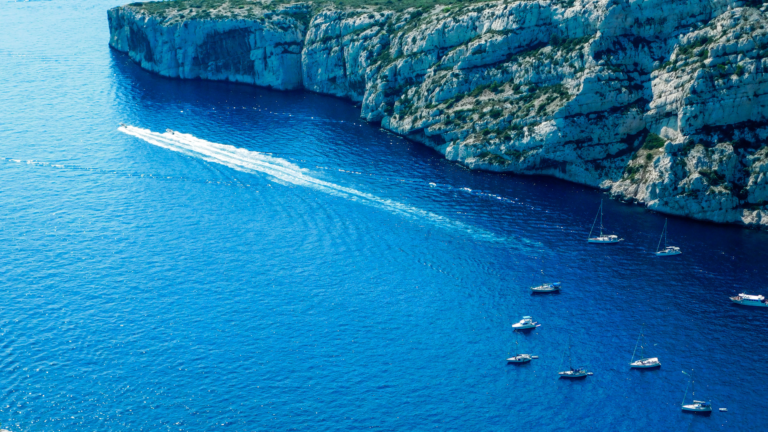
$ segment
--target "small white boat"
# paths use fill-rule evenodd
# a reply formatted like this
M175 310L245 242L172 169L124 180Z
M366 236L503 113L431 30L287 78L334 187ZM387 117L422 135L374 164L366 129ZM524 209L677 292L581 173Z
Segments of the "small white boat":
M656 256L671 256L678 255L682 253L680 248L676 246L667 246L667 221L665 218L665 224L659 242L657 246L657 250L655 253ZM660 248L662 240L663 239L664 244L665 248L663 249Z
M683 411L703 413L711 413L712 409L711 405L707 402L694 400L692 404L685 404L681 406Z
M631 368L637 368L639 369L646 368L644 369L660 367L661 365L658 358L644 358L634 361L630 364Z
M655 254L657 256L669 256L678 255L682 253L680 248L675 246L666 246L665 249L657 251Z
M530 354L520 354L519 351L519 335L516 339L516 351L518 353L509 358L507 358L507 362L510 363L520 364L529 362L533 359L538 359L538 356L534 356Z
M603 214L603 203L602 199L599 210L588 236L588 243L611 244L620 242L624 240L623 238L620 238L616 235L609 235L603 233L603 222L602 218ZM599 229L600 233L597 237L592 237L595 225L597 222L599 216L600 224Z
M529 316L524 316L522 320L517 323L513 324L512 327L516 330L521 330L532 329L538 327L539 324L537 322L533 321L533 318Z
M577 368L566 371L559 372L560 378L573 379L582 378L593 375L593 372L588 372L583 368Z
M567 370L558 372L560 378L569 379L574 379L585 378L589 376L593 375L593 373L587 371L584 367L580 367L574 368L572 364L571 349L570 336L569 341L568 347L567 354L569 361L569 369Z
M719 408L719 411L722 412L727 412L727 408Z
M733 302L739 304L739 305L761 307L768 307L768 301L766 301L765 297L761 295L750 295L742 293L738 295L730 298Z
M533 293L549 293L556 292L560 291L561 287L561 282L555 282L553 283L547 283L537 286L530 288Z
M616 235L599 235L601 236L593 237L589 238L587 242L592 243L608 244L617 243L622 241L625 239L620 238Z
M636 343L635 350L634 350L630 365L631 368L642 369L647 369L660 367L661 365L657 357L649 358L644 357L644 346L645 342L642 328L641 332ZM639 360L635 360L635 355L637 350L639 344L641 351L641 355Z
M684 371L682 372L690 377L688 386L686 387L686 391L681 407L682 411L709 415L712 411L712 407L710 403L703 401L695 400L694 382L693 375L693 369L690 375ZM685 400L687 396L687 391L689 385L692 391L692 396L694 399L691 404L686 404Z
M529 354L518 354L512 357L508 358L507 357L507 362L510 363L517 363L517 364L530 362L532 360L532 356Z

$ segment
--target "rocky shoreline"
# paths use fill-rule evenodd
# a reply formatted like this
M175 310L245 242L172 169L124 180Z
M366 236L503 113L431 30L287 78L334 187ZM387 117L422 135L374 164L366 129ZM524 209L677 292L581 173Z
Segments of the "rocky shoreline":
M110 46L127 54L143 68L168 77L234 81L283 90L301 89L346 98L361 105L361 116L391 131L435 148L449 159L476 169L552 176L607 190L618 199L639 203L659 212L768 229L768 17L765 4L739 1L503 1L389 9L385 6L346 7L339 4L289 3L224 0L179 0L159 3L137 3L109 10Z

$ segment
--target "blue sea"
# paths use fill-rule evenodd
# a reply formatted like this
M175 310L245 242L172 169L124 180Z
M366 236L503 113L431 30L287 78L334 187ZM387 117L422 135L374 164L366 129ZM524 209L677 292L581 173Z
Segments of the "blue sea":
M469 171L420 144L397 137L359 119L359 109L347 101L305 92L280 92L229 83L169 80L150 74L108 47L107 10L119 1L2 2L0 21L0 423L12 431L232 431L291 430L504 431L758 431L768 429L767 310L736 308L727 297L742 292L766 294L767 233L669 217L669 242L684 249L681 256L662 259L653 256L666 216L610 200L600 191L553 179ZM589 245L585 241L601 200L605 199L605 226L627 240L614 246ZM540 358L524 366L507 365L505 359L517 350L511 324L531 314L542 326L519 337L519 348ZM679 409L693 368L696 398L711 401L716 411L709 417L686 415ZM649 372L628 369L641 327L645 326L645 354L659 358L663 367ZM585 366L595 374L582 382L558 380L570 338L574 366ZM561 295L531 296L529 286L555 280L564 283Z

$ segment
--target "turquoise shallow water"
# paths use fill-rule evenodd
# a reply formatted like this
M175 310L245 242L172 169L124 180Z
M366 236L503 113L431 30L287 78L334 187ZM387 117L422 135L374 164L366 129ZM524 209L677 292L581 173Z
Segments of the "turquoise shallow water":
M555 180L467 171L420 145L397 138L359 120L357 109L345 101L302 92L282 93L233 84L167 80L149 74L107 47L106 10L116 2L41 1L0 5L0 263L0 381L0 422L14 431L99 430L540 430L765 430L766 312L732 306L726 297L743 290L768 294L765 284L766 233L670 218L670 240L685 250L679 258L659 259L652 256L665 217L606 200L606 225L627 240L610 248L584 242L602 195L597 191ZM696 369L698 396L730 411L703 418L682 414L678 408L687 384L682 369ZM511 323L532 314L543 326L519 339L522 347L541 358L521 368L504 364L514 342ZM662 359L660 371L629 371L628 364L641 325L645 323L649 353ZM569 336L573 340L575 360L596 373L584 382L562 382L556 378ZM563 294L532 297L526 287L548 279L562 280Z

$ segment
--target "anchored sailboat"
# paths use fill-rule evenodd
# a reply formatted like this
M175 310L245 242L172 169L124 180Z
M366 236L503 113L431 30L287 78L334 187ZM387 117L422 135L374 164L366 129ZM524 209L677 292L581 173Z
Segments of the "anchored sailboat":
M534 359L538 359L538 356L534 356L530 354L525 354L519 353L519 337L516 331L516 335L515 348L516 354L509 358L507 358L507 362L517 364L527 363Z
M572 364L571 349L571 340L569 335L569 340L567 354L569 361L569 370L559 372L560 378L574 379L583 378L593 375L593 372L588 372L585 368L581 367L574 368Z
M533 294L542 293L546 293L559 292L561 288L561 282L553 282L551 283L546 283L536 286L530 287ZM543 269L542 274L543 276Z
M702 414L708 415L711 414L712 410L711 404L708 402L695 400L694 382L693 375L693 369L690 374L684 371L682 372L690 377L688 386L686 388L686 392L681 407L683 411ZM689 385L693 393L692 394L693 402L690 404L686 404L685 400L687 396L687 392Z
M559 292L561 288L561 282L554 282L552 283L546 283L538 286L530 287L531 290L534 294L539 293L546 293Z
M617 243L624 240L616 235L609 235L603 233L603 200L601 200L600 208L590 231L588 238L588 242L591 243L610 244ZM599 228L600 234L596 237L592 237L593 232L599 216L600 224Z
M642 328L636 344L630 364L631 368L645 369L654 368L660 367L661 365L657 357L649 358L644 357L644 346L645 342ZM635 355L637 350L638 344L641 350L641 354L640 359L635 361Z
M656 256L669 256L678 255L682 253L680 248L675 246L667 246L667 226L668 220L665 218L665 222L661 237L657 246ZM664 243L665 249L660 249L662 238Z

